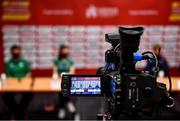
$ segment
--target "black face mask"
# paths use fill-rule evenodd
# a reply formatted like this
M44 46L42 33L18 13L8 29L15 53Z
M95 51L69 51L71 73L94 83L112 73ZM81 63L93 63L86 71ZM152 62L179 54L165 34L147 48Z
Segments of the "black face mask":
M20 54L14 53L12 53L12 58L15 59L19 59L20 58Z
M63 58L63 59L68 57L68 54L64 53L60 53L62 54L59 54L59 58Z

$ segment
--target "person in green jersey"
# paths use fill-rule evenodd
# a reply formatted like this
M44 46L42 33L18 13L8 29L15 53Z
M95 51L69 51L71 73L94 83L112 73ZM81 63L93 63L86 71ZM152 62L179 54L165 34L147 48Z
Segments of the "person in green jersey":
M8 60L5 64L5 70L7 77L22 78L29 76L30 76L31 68L30 70L30 65L27 60L24 59L20 57L21 52L21 48L18 46L13 46L11 49L12 58Z
M11 48L11 57L5 64L5 72L7 76L8 77L12 78L16 78L20 79L32 75L30 74L31 72L30 65L27 60L23 59L21 56L21 47L17 45L13 45ZM32 93L25 92L19 93L18 94L21 95L22 99L21 97L20 103L17 103L15 99L15 95L16 97L17 93L16 94L12 92L6 92L3 94L3 98L4 102L7 106L11 112L13 117L13 118L18 119L23 119L24 117L24 113L30 102L32 98Z
M61 45L59 49L59 53L57 58L55 59L54 64L54 73L58 73L56 74L61 75L61 73L65 73L74 74L75 72L75 68L73 60L71 60L68 56L69 50L67 46L63 45Z
M60 77L62 73L74 74L75 72L75 68L73 60L70 59L68 55L69 55L69 48L67 46L63 45L62 44L59 48L59 50L58 57L55 59L54 63L53 72L54 74L58 74ZM67 97L63 97L62 93L59 93L59 110L60 108L58 115L59 118L62 119L67 119L72 120L74 118L75 114L75 107L71 100ZM72 116L65 114L68 110L71 115ZM66 112L65 109L68 109Z

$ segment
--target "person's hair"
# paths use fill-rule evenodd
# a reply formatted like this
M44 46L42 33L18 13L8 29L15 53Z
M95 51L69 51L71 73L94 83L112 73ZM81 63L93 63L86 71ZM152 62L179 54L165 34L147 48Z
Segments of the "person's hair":
M153 44L153 49L161 49L161 45L159 44L155 44L154 46Z
M11 50L12 53L14 51L12 50L19 49L21 50L21 47L18 45L12 45L10 50Z
M62 52L62 50L68 48L68 46L64 45L60 45L59 48L59 52Z

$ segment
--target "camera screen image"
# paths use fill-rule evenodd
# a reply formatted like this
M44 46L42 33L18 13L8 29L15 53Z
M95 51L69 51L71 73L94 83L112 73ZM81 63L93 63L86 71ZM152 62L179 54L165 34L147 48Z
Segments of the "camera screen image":
M101 84L101 77L71 77L71 83L70 94L73 95L101 95L102 92L101 87L102 87Z

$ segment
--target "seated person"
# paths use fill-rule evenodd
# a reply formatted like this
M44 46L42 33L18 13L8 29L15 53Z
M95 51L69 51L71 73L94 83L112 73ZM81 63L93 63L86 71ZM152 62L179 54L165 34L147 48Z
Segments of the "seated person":
M72 90L76 90L76 86L73 84L71 88Z
M30 70L30 65L26 60L21 57L21 47L17 45L13 45L11 48L11 59L8 60L5 64L5 72L7 76L7 77L16 78L20 79L25 77L30 76L31 68ZM19 104L17 103L15 98L16 94L12 92L5 92L3 95L3 99L5 104L7 105L11 112L13 116L13 118L18 119L23 119L24 115L24 113L30 102L32 97L32 94L27 92L19 93L22 97Z
M159 49L161 49L161 45L157 44L153 46L153 51L155 55L156 55L159 62L159 72L163 73L163 76L167 76L168 74L169 68L168 63L166 59L167 58L165 58L160 54L159 53ZM155 70L154 66L155 67L154 61L152 64L152 62L148 60L147 62L147 66L146 64L145 70L149 71L151 73L149 74L154 74Z
M69 48L67 47L68 46L62 45L59 47L59 51L57 59L55 59L54 63L53 72L54 74L58 74L59 76L63 73L74 74L75 72L74 62L68 57L69 53ZM75 107L71 100L67 97L63 97L62 93L59 93L59 109L60 107L59 114L59 118L64 119L66 118L71 119L70 117L66 116L65 115L65 109L67 105L67 109L68 107L70 113L73 113L74 116L75 112ZM72 117L74 117L73 115Z
M91 85L92 84L89 84L88 89L93 89Z
M80 85L80 89L83 89L83 85L81 83Z
M101 88L99 86L98 83L95 87L96 90L97 88L97 90Z
M54 62L54 69L53 67L54 73L57 73L59 75L62 73L74 74L75 72L74 62L69 58L68 57L69 50L67 46L63 45L61 45L59 49L59 54L57 58Z

